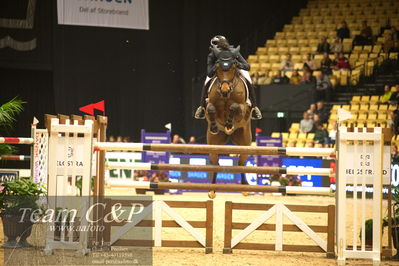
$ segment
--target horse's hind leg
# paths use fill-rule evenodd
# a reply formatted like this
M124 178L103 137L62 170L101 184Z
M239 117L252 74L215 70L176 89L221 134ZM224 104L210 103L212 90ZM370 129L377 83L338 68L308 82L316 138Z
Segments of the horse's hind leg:
M218 133L218 129L215 116L216 116L216 109L214 105L210 104L208 104L206 111L208 115L209 119L209 130L211 134L216 134Z
M229 114L227 118L227 120L225 126L225 130L227 134L229 134L233 133L234 128L233 125L233 120L236 115L238 112L240 108L240 105L236 103L232 103L229 108Z

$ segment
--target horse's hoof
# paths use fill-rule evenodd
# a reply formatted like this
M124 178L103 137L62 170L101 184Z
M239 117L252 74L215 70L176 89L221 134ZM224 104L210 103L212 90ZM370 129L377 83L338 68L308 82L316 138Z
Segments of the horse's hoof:
M210 199L214 199L216 196L216 195L215 191L210 191L208 192L208 196Z
M250 193L248 192L242 192L242 195L245 196L249 196Z
M231 135L234 131L234 127L229 128L225 127L225 132L227 135Z
M215 127L211 127L210 129L210 133L214 135L217 135L218 134L218 130L216 126Z

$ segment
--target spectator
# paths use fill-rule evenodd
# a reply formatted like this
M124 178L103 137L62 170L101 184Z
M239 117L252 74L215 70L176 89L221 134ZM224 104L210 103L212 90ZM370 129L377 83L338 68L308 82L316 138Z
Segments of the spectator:
M252 84L254 85L258 85L259 83L259 74L257 71L255 72L251 75Z
M130 137L124 137L123 140L124 143L129 143L130 141Z
M311 72L305 70L304 73L304 74L301 80L301 84L314 84L315 82L315 80Z
M285 58L285 59L282 60L281 65L281 71L283 72L292 71L294 67L294 65L291 58L291 54L287 54Z
M315 91L314 100L317 101L323 100L330 101L330 98L332 86L331 82L328 76L322 72L320 72L316 79L316 87Z
M394 164L399 164L399 155L397 146L394 144L391 149L391 163Z
M327 39L324 35L321 39L321 41L318 45L317 47L317 51L320 55L321 54L325 52L330 53L330 45L327 41Z
M273 84L288 84L290 80L289 79L285 74L286 73L281 73L283 72L279 70L279 72L278 70L275 76L273 76L272 81Z
M363 22L362 20L362 24L361 35L363 32L363 36L367 38L367 39L371 41L373 35L372 30L370 26L369 27L366 20L364 20Z
M109 142L115 142L115 137L111 135L109 138Z
M338 125L336 121L334 124L333 122L333 127L329 132L329 136L330 144L335 145L336 141L336 137Z
M346 38L350 38L350 31L347 25L346 21L342 21L341 24L340 29L339 27L336 31L338 39L339 37L342 40Z
M383 35L385 30L390 30L392 27L390 20L390 18L387 18L385 26L382 26L380 29L380 36Z
M343 45L339 37L336 37L334 41L331 45L330 51L333 53L341 53L343 50Z
M392 92L390 87L387 83L384 87L384 93L381 97L381 103L388 103L392 96Z
M396 85L395 90L391 95L390 100L389 98L389 103L392 104L398 104L399 102L399 85Z
M387 127L392 129L394 132L395 127L394 129L395 113L395 111L394 113L393 111L389 113L389 116L387 120Z
M356 45L362 45L360 46L368 45L372 45L372 31L371 27L367 25L367 21L363 21L362 24L362 28L360 34L355 36L353 43L354 47Z
M393 51L395 44L395 43L392 38L392 34L389 34L385 36L385 40L383 45L383 49L385 53L389 53Z
M332 70L331 68L333 63L331 59L329 57L328 53L324 53L323 55L323 59L321 61L321 66L320 70L325 74L327 75L331 75L332 74Z
M177 134L176 133L173 137L172 142L174 144L184 144L186 143L184 139L182 138Z
M332 61L331 68L333 69L337 69L337 67L339 60L339 54L337 53L334 54L334 59Z
M303 114L303 118L300 122L300 131L303 133L308 133L312 131L313 129L313 120L310 119L308 112L304 112Z
M116 141L117 142L121 143L122 141L123 143L123 139L122 136L117 136Z
M318 103L317 101L317 111L316 109L315 114L317 114L319 116L321 124L322 123L327 123L329 116L329 112L325 106L323 101L319 101Z
M191 136L189 140L189 144L195 144L196 143L196 139L195 136Z
M315 124L316 131L315 129L315 135L314 139L315 143L321 144L324 146L328 145L329 144L329 140L328 135L329 135L327 131L324 127L322 123L319 122Z
M320 123L320 115L316 113L313 115L313 125L314 123L313 133L315 130L315 124Z
M258 80L258 84L261 85L270 85L272 82L272 77L270 75L270 71L268 70L266 70L263 75L260 75Z
M312 103L307 111L307 112L309 115L310 119L314 120L313 119L313 117L317 109L316 108L316 104Z
M298 72L298 70L294 70L290 79L290 84L295 85L300 84L301 80L301 78L302 78Z
M335 67L336 69L341 70L350 70L350 66L349 61L344 55L343 53L339 53L338 61Z
M314 63L313 55L309 53L309 55L308 53L306 59L304 63L303 70L305 70L311 73L313 73L313 71L317 69L316 66L315 61Z

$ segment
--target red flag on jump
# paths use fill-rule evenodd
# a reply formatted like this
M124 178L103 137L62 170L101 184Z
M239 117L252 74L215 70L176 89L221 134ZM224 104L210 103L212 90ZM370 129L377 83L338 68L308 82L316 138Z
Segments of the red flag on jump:
M98 110L103 112L103 115L105 115L105 104L104 100L93 104L86 105L78 109L81 111L90 115L94 115L94 109Z
M257 134L262 132L262 129L258 128L256 128L255 133L256 131L256 135Z

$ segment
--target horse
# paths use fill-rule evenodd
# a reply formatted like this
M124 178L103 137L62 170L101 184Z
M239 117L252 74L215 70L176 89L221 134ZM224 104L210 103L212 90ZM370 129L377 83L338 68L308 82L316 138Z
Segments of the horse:
M236 145L250 145L252 140L251 125L251 117L250 119L251 108L247 102L247 90L245 84L244 78L241 77L238 69L236 60L240 47L235 48L226 51L212 48L217 58L215 66L215 77L209 82L213 82L208 93L208 102L206 108L206 119L208 124L207 131L207 143L211 145L225 145L231 139L232 143ZM210 164L217 165L218 163L219 154L215 153L209 153ZM249 154L240 154L238 164L243 166ZM211 198L216 197L215 191L210 191L207 195ZM241 184L248 184L243 174L241 174ZM213 184L216 183L216 173L211 174Z

